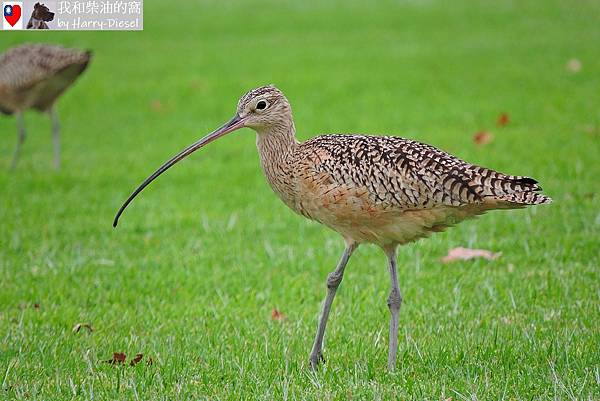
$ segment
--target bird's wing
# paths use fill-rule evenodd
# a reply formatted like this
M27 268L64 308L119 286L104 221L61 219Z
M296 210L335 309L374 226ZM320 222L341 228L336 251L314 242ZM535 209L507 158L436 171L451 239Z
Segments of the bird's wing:
M89 52L57 46L41 44L26 44L21 46L10 49L0 56L0 91L19 91L28 89L47 79L54 77L64 71L69 71L68 76L60 78L69 80L70 84L83 70L89 61L91 56ZM80 69L68 69L73 66L80 66Z
M495 203L546 203L543 195L535 193L541 189L532 178L507 175L468 163L432 146L418 142L397 137L386 136L382 137L358 135L324 135L305 142L306 149L311 149L314 158L312 170L317 174L326 174L334 184L367 191L372 202L380 207L404 210L427 209L443 206L461 206L486 203L491 205Z

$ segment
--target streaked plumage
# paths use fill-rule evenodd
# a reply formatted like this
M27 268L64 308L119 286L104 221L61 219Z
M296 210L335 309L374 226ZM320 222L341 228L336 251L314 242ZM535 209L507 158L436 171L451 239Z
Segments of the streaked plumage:
M532 178L517 176L510 176L465 162L432 146L397 137L356 135L326 135L317 137L294 147L290 157L290 168L293 185L291 191L282 188L280 192L291 199L284 199L295 211L330 227L357 242L370 242L384 245L395 242L403 244L424 236L433 231L438 231L463 219L493 209L519 208L529 204L548 203L549 198L536 192L541 189ZM268 179L274 183L279 182L268 175Z
M91 57L91 52L44 44L25 44L8 50L0 56L0 112L7 114L16 114L20 122L20 128L19 143L13 159L13 167L17 160L20 146L23 141L25 134L21 113L28 109L33 109L43 112L51 112L56 100L77 78L86 69ZM55 163L59 164L57 158L58 152L58 120L54 115L55 157Z
M324 224L341 234L346 242L346 249L336 269L327 278L327 295L310 358L311 365L315 368L322 358L322 347L325 327L332 302L350 256L360 243L375 243L387 253L392 289L387 300L391 313L388 367L394 369L396 361L398 329L398 314L402 300L398 285L396 266L396 251L397 247L446 228L467 218L495 209L509 209L552 202L550 198L539 193L541 189L535 180L529 177L508 175L486 168L473 165L432 146L411 140L390 136L348 135L322 135L301 143L297 141L290 105L283 93L273 86L265 86L250 91L239 100L235 118L223 126L185 149L162 166L134 191L118 212L114 222L115 227L123 210L143 188L178 161L212 141L241 127L249 127L257 131L257 146L263 171L274 192L295 212Z

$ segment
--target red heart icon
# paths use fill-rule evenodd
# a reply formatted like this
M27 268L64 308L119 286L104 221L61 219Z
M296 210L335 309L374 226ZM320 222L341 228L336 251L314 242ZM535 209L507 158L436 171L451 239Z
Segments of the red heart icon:
M20 20L21 16L21 7L18 5L12 5L12 15L9 16L5 15L5 18L10 25L14 27L16 23Z

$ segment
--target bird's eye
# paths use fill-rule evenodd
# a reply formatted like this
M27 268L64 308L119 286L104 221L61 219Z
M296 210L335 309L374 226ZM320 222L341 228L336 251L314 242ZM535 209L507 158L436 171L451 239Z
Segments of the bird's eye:
M260 100L256 105L256 109L259 110L264 110L267 106L267 102L264 100Z

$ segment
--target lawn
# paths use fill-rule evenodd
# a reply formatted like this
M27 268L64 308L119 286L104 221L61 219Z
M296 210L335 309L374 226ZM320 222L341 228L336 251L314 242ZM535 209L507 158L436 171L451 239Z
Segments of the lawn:
M63 124L63 169L53 171L49 119L32 112L25 115L30 134L16 172L7 172L16 138L15 119L0 117L0 398L42 400L96 399L299 400L600 399L600 46L600 6L595 1L417 1L286 3L280 1L167 3L147 0L144 32L57 32L0 34L0 51L26 41L43 41L94 50L91 67L58 104ZM246 129L210 145L161 177L126 211L117 230L111 227L113 215L130 191L166 159L233 116L238 98L249 88L273 82L291 99L299 140L330 132L386 133L428 142L470 161L510 173L536 177L554 204L509 212L493 212L399 250L400 286L405 300L400 313L399 365L395 373L386 372L389 281L383 252L372 246L362 246L351 260L331 313L325 345L326 364L317 373L308 370L308 360L327 277L341 254L344 243L336 233L292 213L273 195L260 170L253 131ZM439 259L457 245L501 252L501 258L442 264ZM144 355L136 366L107 364L115 352ZM473 144L473 133L489 130L495 139L484 147ZM503 111L509 115L509 124L500 128L495 122ZM72 331L77 323L89 323L94 330ZM581 61L579 72L566 67L570 59ZM273 320L274 309L284 316Z

